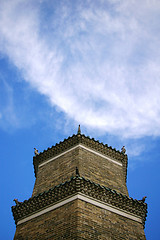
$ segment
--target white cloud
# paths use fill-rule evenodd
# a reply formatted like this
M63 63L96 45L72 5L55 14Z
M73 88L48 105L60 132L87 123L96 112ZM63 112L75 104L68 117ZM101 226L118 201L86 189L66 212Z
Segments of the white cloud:
M145 145L141 143L137 144L139 143L130 143L128 148L127 149L127 154L131 157L136 157L140 155L145 149ZM137 158L136 159L137 161Z
M142 0L140 3L138 0L130 1L105 1L98 4L88 1L77 3L71 1L66 3L57 1L52 6L52 1L34 1L2 1L0 9L0 50L7 55L10 59L22 72L25 80L27 81L38 91L48 97L50 102L53 106L57 106L70 117L86 126L102 130L112 134L121 135L124 137L140 137L149 135L160 136L160 100L159 96L160 88L160 71L159 66L160 62L159 37L160 33L159 29L160 23L160 4L158 0L152 1Z
M11 126L18 127L19 125L19 120L16 115L15 112L13 100L13 90L9 84L5 81L4 77L0 74L0 126L4 129L8 128L7 127L7 126ZM8 129L9 131L9 128Z

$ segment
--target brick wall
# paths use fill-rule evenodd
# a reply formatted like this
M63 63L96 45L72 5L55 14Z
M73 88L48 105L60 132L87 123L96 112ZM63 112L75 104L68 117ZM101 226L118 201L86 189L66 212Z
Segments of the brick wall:
M72 151L65 154L66 155L61 156L54 160L48 163L41 167L39 167L37 176L33 192L33 196L40 193L45 191L54 186L64 182L68 180L73 176L75 176L75 170L79 160L79 149L77 148Z
M77 206L78 202L76 201L72 201L74 202L69 203L50 212L44 214L31 220L21 224L17 226L16 232L15 235L14 240L41 240L48 239L52 240L52 239L56 240L63 239L77 239Z
M77 148L40 167L39 168L33 192L33 196L49 189L56 185L64 182L69 179L73 176L75 176L75 170L77 166L79 170L80 175L93 181L98 184L100 184L115 190L123 194L128 195L127 186L126 188L125 178L122 166L116 164L107 160L102 157L81 148Z
M139 240L146 240L142 224L139 223L122 216L116 214L107 210L97 207L89 203L83 202L85 201L78 200L78 233L79 239L95 239L108 240L112 239L116 240L120 239Z
M118 239L141 240L145 240L144 230L141 224L132 220L95 206L89 203L87 203L81 200L76 200L69 203L50 212L46 213L27 222L19 225L18 224L14 240L33 240L48 239L53 240L68 239L72 240L81 239L90 240L88 239L107 240L113 239L118 240Z
M81 148L79 152L79 165L80 175L81 175L93 181L98 184L103 185L110 188L122 193L123 194L128 195L127 186L126 188L125 178L122 166L120 166L100 156L96 155L93 153L89 152L86 150Z

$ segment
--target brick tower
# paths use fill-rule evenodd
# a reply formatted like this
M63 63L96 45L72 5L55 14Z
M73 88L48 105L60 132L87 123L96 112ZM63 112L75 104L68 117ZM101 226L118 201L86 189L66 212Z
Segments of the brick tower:
M33 161L36 179L35 184L31 198L21 203L15 200L16 206L12 206L12 210L16 225L15 240L48 239L58 240L62 239L89 240L89 239L96 240L102 239L105 240L116 239L145 240L144 228L147 210L147 204L142 200L135 200L129 197L126 184L127 166L127 156L123 150L121 152L86 136L81 133L79 125L77 134L47 149L33 157Z

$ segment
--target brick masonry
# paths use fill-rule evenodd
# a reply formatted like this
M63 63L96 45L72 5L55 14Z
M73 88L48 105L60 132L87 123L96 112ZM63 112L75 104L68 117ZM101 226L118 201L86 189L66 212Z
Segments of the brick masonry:
M39 168L32 197L42 192L47 190L52 187L68 180L75 175L75 168L78 167L81 176L83 176L98 184L100 184L115 190L123 194L128 195L123 168L123 166L120 166L102 157L90 152L85 149L79 147L67 153L40 167Z
M78 206L77 201L76 201L69 203L53 211L47 213L17 226L16 234L15 235L14 240L35 240L52 239L56 240L63 239L77 239L77 210Z
M101 239L105 240L116 239L114 240L120 239L141 240L146 240L142 224L139 223L109 211L98 207L80 200L78 202L78 230L79 238L82 239Z
M131 215L137 211L137 216L142 217L142 223L133 220L90 203L83 200L77 199L55 209L17 225L14 240L39 240L43 239L58 240L64 239L87 240L91 239L102 240L118 239L139 240L146 240L143 227L145 220L146 209L147 205L129 198L126 183L127 161L127 156L99 142L79 134L72 137L57 145L45 151L38 156L34 157L34 164L36 179L31 199L12 207L13 214L16 222L39 211L44 209L52 203L59 201L66 197L68 193L76 191L77 187L84 193L88 194L98 200L101 193L102 197L102 201L107 201L113 206L125 211L129 211ZM78 147L58 157L61 153L72 148L74 144L79 144L79 142L84 144L88 148L90 148L107 156L112 159L116 160L122 164L117 164L83 148ZM79 173L82 178L76 177L71 179L75 174L76 167L78 167ZM48 159L52 159L53 156L57 156L54 160L44 164ZM74 181L79 181L80 185L74 185ZM100 186L104 186L109 189L107 190ZM144 214L140 214L142 208ZM49 192L44 193L45 190ZM111 191L111 189L116 191Z
M14 240L20 240L43 239L51 239L55 240L64 239L86 239L84 240L93 239L98 239L107 240L114 239L145 240L144 230L143 229L142 224L129 219L98 207L80 200L76 200L45 214L31 220L25 223L18 225Z

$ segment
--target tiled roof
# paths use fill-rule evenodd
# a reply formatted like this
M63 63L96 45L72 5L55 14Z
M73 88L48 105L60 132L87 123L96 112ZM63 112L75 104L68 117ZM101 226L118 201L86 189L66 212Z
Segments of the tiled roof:
M82 193L97 200L101 201L119 209L126 211L129 213L134 214L142 219L143 225L144 227L147 213L147 204L142 201L135 200L119 193L114 190L105 187L95 183L83 177L81 177L77 174L76 176L71 178L70 180L65 182L50 189L21 203L19 203L15 206L11 207L16 224L20 220L25 218L35 213L44 209L51 205L55 204L59 201L64 199L77 193Z
M76 145L81 144L85 145L85 146L95 150L96 151L108 156L115 160L120 162L123 163L124 171L126 177L127 166L128 160L127 155L111 147L106 144L101 143L93 138L87 137L83 134L78 133L78 134L71 136L73 137L68 137L68 138L52 147L45 150L38 155L33 157L33 161L35 174L36 177L37 173L38 165L43 162L55 156L60 154L65 151L71 148Z

